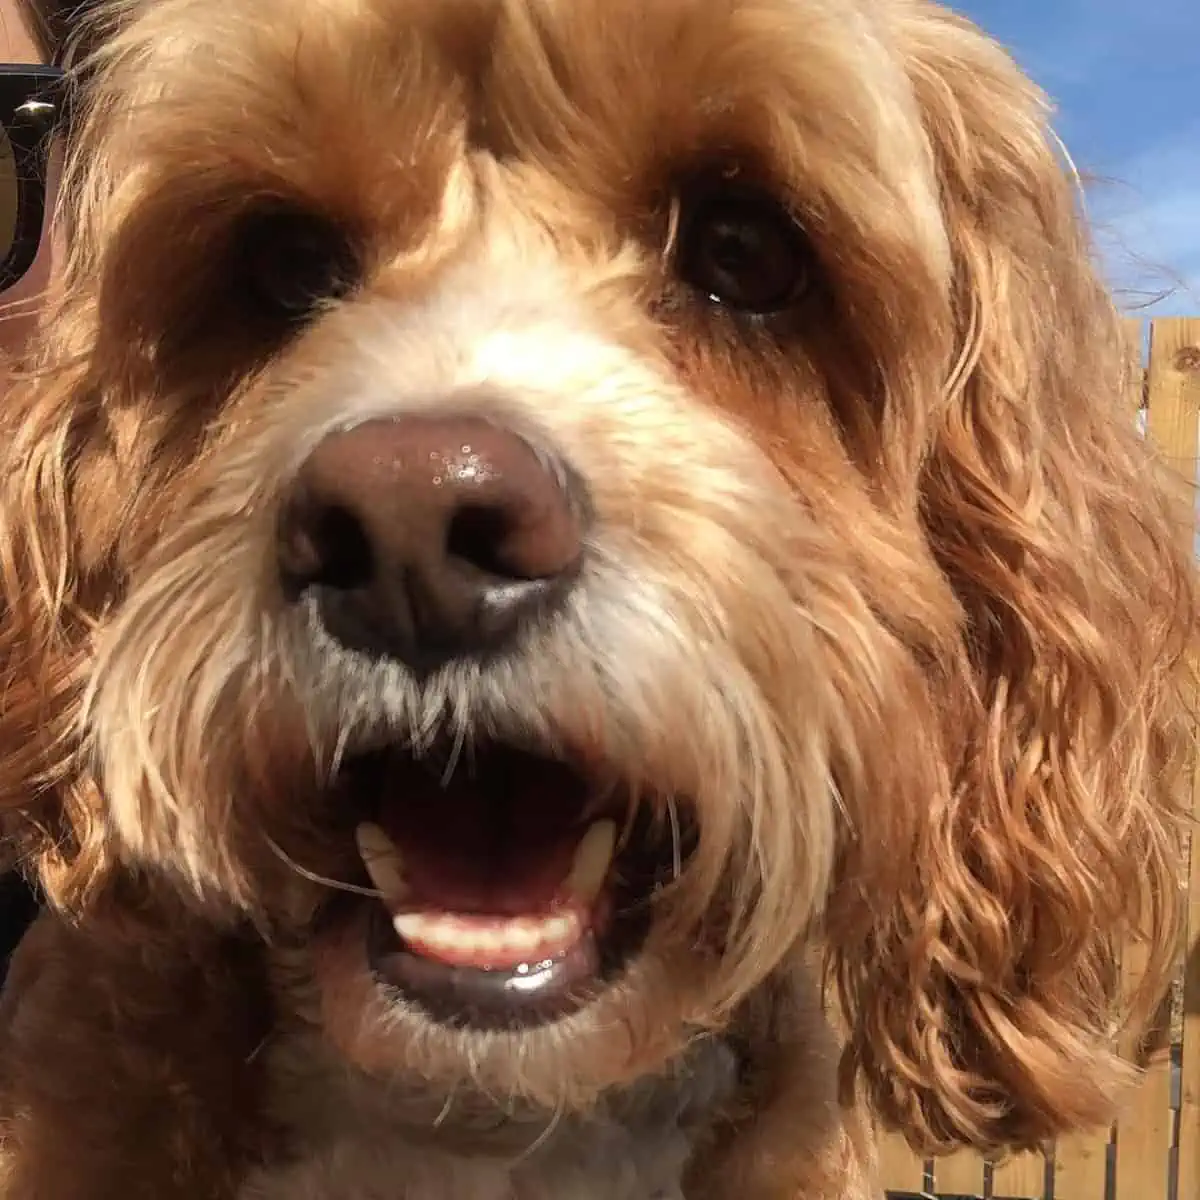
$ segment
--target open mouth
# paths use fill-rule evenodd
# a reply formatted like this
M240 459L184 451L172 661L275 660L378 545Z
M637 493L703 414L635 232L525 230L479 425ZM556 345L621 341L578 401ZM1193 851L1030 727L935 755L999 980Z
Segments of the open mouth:
M417 757L399 748L372 752L347 765L344 778L365 818L356 828L357 847L381 903L373 903L366 952L375 977L441 1022L485 1028L518 1028L557 1019L585 1005L618 976L640 946L649 927L653 897L675 874L688 845L656 804L629 805L629 797L570 765L506 745L486 744L461 753L448 771L444 754Z

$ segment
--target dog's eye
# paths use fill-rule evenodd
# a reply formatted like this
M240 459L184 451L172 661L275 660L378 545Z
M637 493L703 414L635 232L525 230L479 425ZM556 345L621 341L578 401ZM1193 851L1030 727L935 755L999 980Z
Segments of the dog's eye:
M246 284L257 304L280 316L296 320L309 315L322 302L344 296L355 284L359 269L353 249L346 235L330 221L316 215L295 211L280 210L255 213L245 220L239 233L238 255Z
M690 196L685 194L681 202L675 256L676 271L683 280L713 302L747 314L764 316L782 311L798 301L813 279L813 252L807 237L795 218L775 199L763 192L739 186L704 187Z

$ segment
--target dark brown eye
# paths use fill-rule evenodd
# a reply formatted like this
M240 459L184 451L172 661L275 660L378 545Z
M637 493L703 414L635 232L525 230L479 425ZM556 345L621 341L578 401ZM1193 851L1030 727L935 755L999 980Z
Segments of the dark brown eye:
M682 198L674 264L681 279L713 302L749 315L767 315L781 311L798 301L812 281L813 255L810 243L797 221L780 203L764 192L740 186L708 186Z
M358 280L359 266L354 250L344 232L326 218L299 211L280 209L251 214L240 228L235 254L248 291L256 305L273 315L298 320L311 314L321 303L347 294Z

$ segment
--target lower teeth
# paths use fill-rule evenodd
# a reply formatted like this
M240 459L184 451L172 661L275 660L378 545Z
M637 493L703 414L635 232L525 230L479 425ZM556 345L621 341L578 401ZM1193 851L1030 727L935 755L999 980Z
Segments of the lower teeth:
M447 962L478 967L508 967L556 958L568 952L581 936L585 922L581 912L571 909L550 916L506 919L429 914L421 912L407 912L394 915L392 926L412 951Z

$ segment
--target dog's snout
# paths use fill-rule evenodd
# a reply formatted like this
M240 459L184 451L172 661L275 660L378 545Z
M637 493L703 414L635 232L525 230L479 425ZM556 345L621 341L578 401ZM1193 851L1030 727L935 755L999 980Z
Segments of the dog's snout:
M302 465L281 508L277 544L280 577L286 594L294 600L313 595L326 630L347 648L401 661L417 671L430 671L454 659L498 651L526 624L548 617L569 591L582 562L586 504L581 481L542 457L521 437L481 418L411 415L370 421L326 436Z

